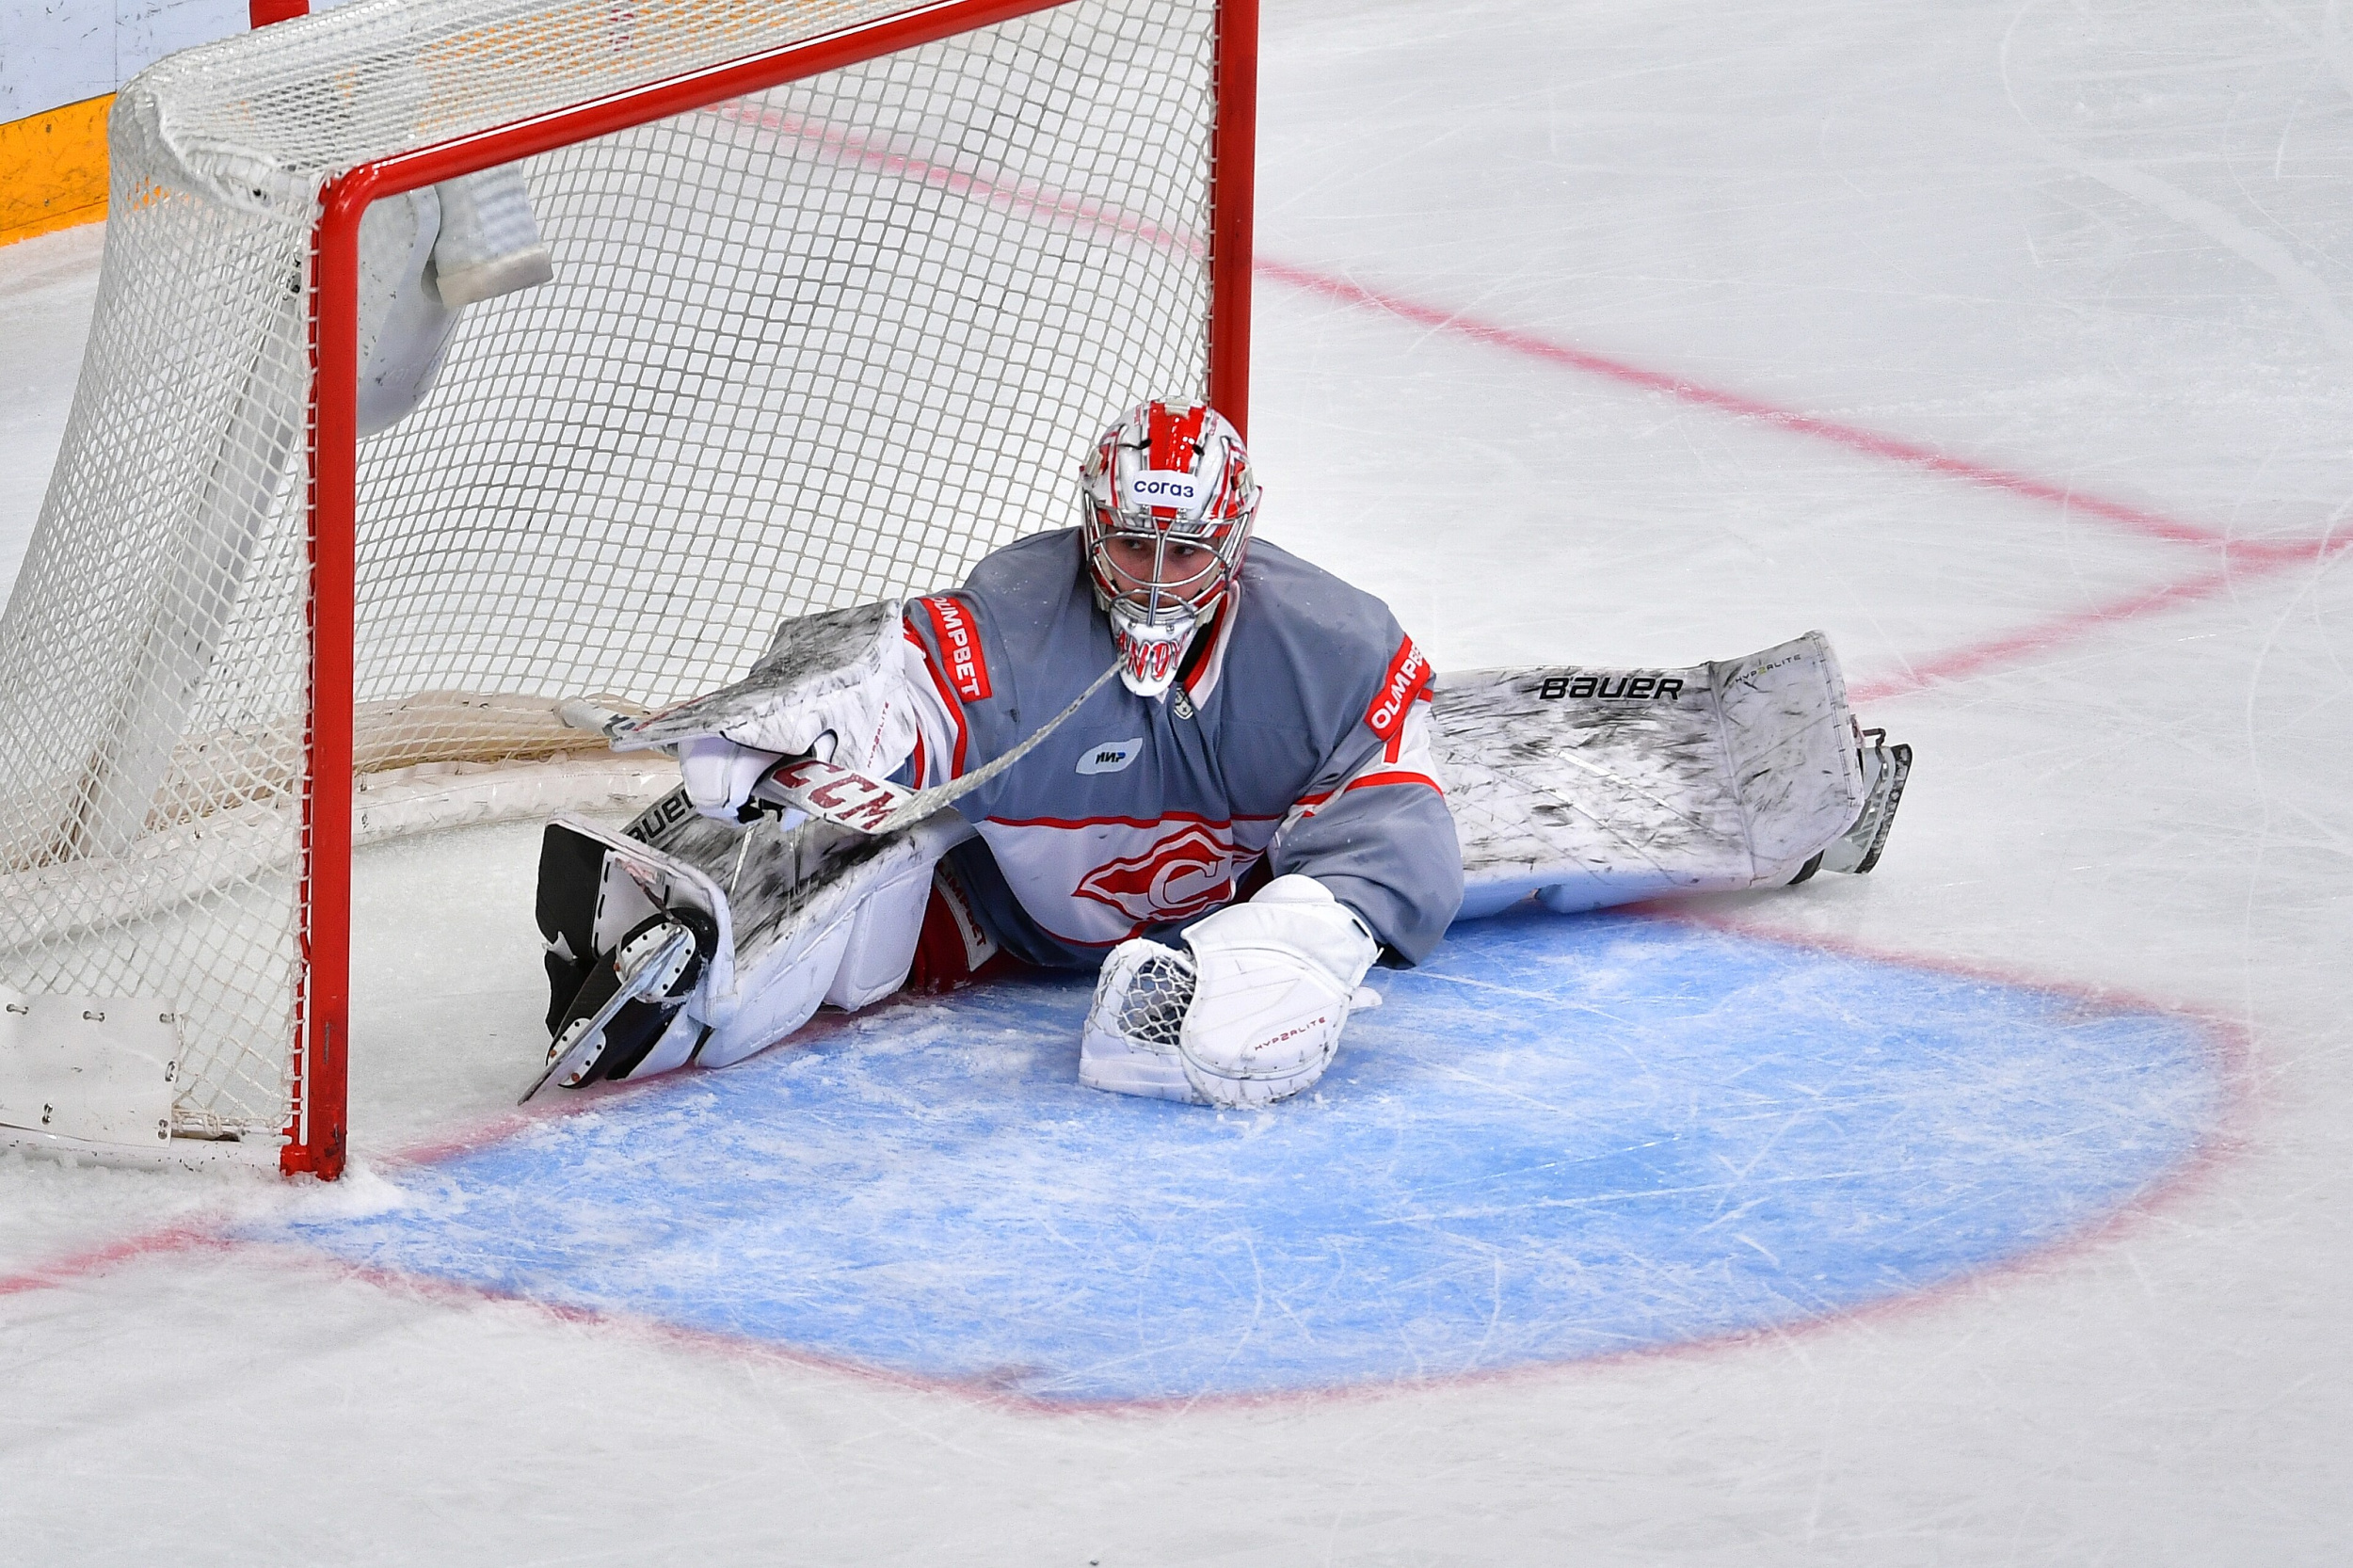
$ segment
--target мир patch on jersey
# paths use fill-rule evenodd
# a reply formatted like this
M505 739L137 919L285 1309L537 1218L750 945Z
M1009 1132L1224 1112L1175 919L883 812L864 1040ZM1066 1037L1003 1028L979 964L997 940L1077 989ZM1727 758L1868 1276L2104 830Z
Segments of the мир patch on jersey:
M1561 918L1526 911L1461 925L1423 968L1379 976L1388 1004L1357 1019L1332 1072L1314 1096L1253 1115L1087 1092L1073 1077L1086 979L1020 981L885 1007L728 1070L657 1081L459 1156L391 1173L405 1201L371 1217L294 1224L296 1237L341 1258L579 1309L610 1311L914 1378L1074 1405L1317 1389L1454 1377L1786 1326L1929 1289L2079 1234L2174 1176L2219 1126L2231 1094L2220 1045L2195 1020L1637 916Z

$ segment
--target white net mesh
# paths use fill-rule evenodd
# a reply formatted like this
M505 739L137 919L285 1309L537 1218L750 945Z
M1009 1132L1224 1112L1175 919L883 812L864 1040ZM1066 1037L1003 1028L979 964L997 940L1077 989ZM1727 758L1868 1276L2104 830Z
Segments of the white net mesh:
M1163 1054L1176 1050L1183 1024L1197 987L1197 974L1190 954L1172 948L1145 956L1128 976L1126 984L1111 1001L1104 1022L1106 1032Z
M1204 390L1214 0L1087 0L542 156L524 170L554 280L468 309L424 407L360 449L359 770L552 758L585 748L548 710L560 697L599 692L658 705L731 679L783 616L952 583L986 550L1069 519L1076 456L1109 414L1144 396ZM184 1019L183 1128L269 1133L283 1126L298 1007L298 809L309 679L305 478L310 241L325 180L358 164L904 8L888 3L543 5L470 0L370 0L164 61L126 88L114 113L112 212L98 313L64 447L0 637L0 701L13 706L0 789L0 980L24 990L162 999Z

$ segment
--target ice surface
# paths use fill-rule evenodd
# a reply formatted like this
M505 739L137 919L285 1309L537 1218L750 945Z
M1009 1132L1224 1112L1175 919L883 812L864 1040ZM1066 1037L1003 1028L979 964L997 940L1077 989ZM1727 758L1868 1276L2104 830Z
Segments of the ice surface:
M1352 1022L1346 1054L1310 1096L1266 1112L1235 1115L1083 1089L1073 1070L1088 981L1047 978L880 1008L737 1068L621 1089L476 1150L390 1173L402 1201L364 1216L300 1216L248 1234L296 1238L373 1270L606 1313L1053 1406L1358 1387L1487 1373L1779 1329L1915 1295L2047 1248L2172 1181L2222 1126L2234 1089L2228 1043L2193 1020L1641 918L1566 919L1531 907L1459 926L1424 967L1382 977L1385 1004Z
M2353 1527L2353 1054L2346 1050L2348 581L2336 546L2353 480L2353 376L2341 302L2353 255L2353 104L2344 16L2320 4L1641 5L1279 0L1267 16L1260 247L1253 441L1268 488L1268 535L1385 594L1443 668L1560 657L1685 664L1823 626L1919 763L1887 856L1874 874L1707 905L1735 928L2068 988L2096 1009L2185 1008L2236 1049L2242 1089L2212 1151L2092 1235L1934 1292L1726 1345L1348 1397L1068 1415L874 1380L840 1368L330 1260L307 1244L218 1244L201 1228L97 1268L74 1260L197 1215L266 1228L405 1224L388 1155L421 1141L478 1136L504 1112L538 1006L521 906L533 835L485 829L369 857L353 1080L360 1179L329 1192L0 1162L1 1540L22 1560L637 1560L649 1557L945 1562L2339 1562ZM0 250L0 519L31 520L90 287L89 238L69 233ZM1545 357L1577 348L2114 503L2110 515L1929 471ZM2124 1101L2081 1106L2087 1138L2118 1133Z

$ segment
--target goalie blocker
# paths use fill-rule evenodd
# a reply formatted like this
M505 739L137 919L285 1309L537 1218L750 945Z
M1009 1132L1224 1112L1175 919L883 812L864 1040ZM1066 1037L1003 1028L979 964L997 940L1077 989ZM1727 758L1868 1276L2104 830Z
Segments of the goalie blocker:
M1745 658L1667 671L1560 667L1474 672L1437 682L1431 744L1464 855L1463 920L1492 914L1529 897L1564 913L1671 895L1802 883L1818 869L1867 872L1881 855L1910 769L1910 750L1855 724L1828 640L1814 632ZM878 836L825 821L739 827L701 815L681 788L617 833L574 817L548 827L537 904L551 984L551 1064L580 1048L588 1023L604 1036L574 1081L642 1078L685 1065L725 1066L792 1034L822 1006L859 1009L905 986L920 941L933 974L969 975L997 949L940 857L974 833L952 807ZM1358 920L1310 877L1288 876L1184 929L1185 952L1144 940L1121 944L1105 962L1084 1032L1080 1075L1093 1087L1226 1105L1265 1104L1308 1088L1330 1063L1350 1011L1379 1000L1358 984L1378 949ZM661 955L653 933L688 931L694 956L596 1024L596 1013Z

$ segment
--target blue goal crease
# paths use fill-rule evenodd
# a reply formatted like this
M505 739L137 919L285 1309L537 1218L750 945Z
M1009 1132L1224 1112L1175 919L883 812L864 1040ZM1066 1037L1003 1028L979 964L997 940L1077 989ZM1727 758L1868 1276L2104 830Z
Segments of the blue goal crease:
M1086 980L1035 978L884 1007L725 1071L685 1075L394 1177L399 1201L372 1216L297 1220L276 1231L360 1265L753 1340L920 1379L979 1384L1050 1402L1158 1400L1428 1381L1785 1326L1928 1289L2077 1234L2179 1170L2223 1116L2228 1092L2215 1043L2189 1019L1635 916L1559 917L1529 910L1461 925L1423 968L1381 976L1386 1005L1357 1016L1335 1068L1309 1096L1249 1114L1099 1094L1075 1081Z

